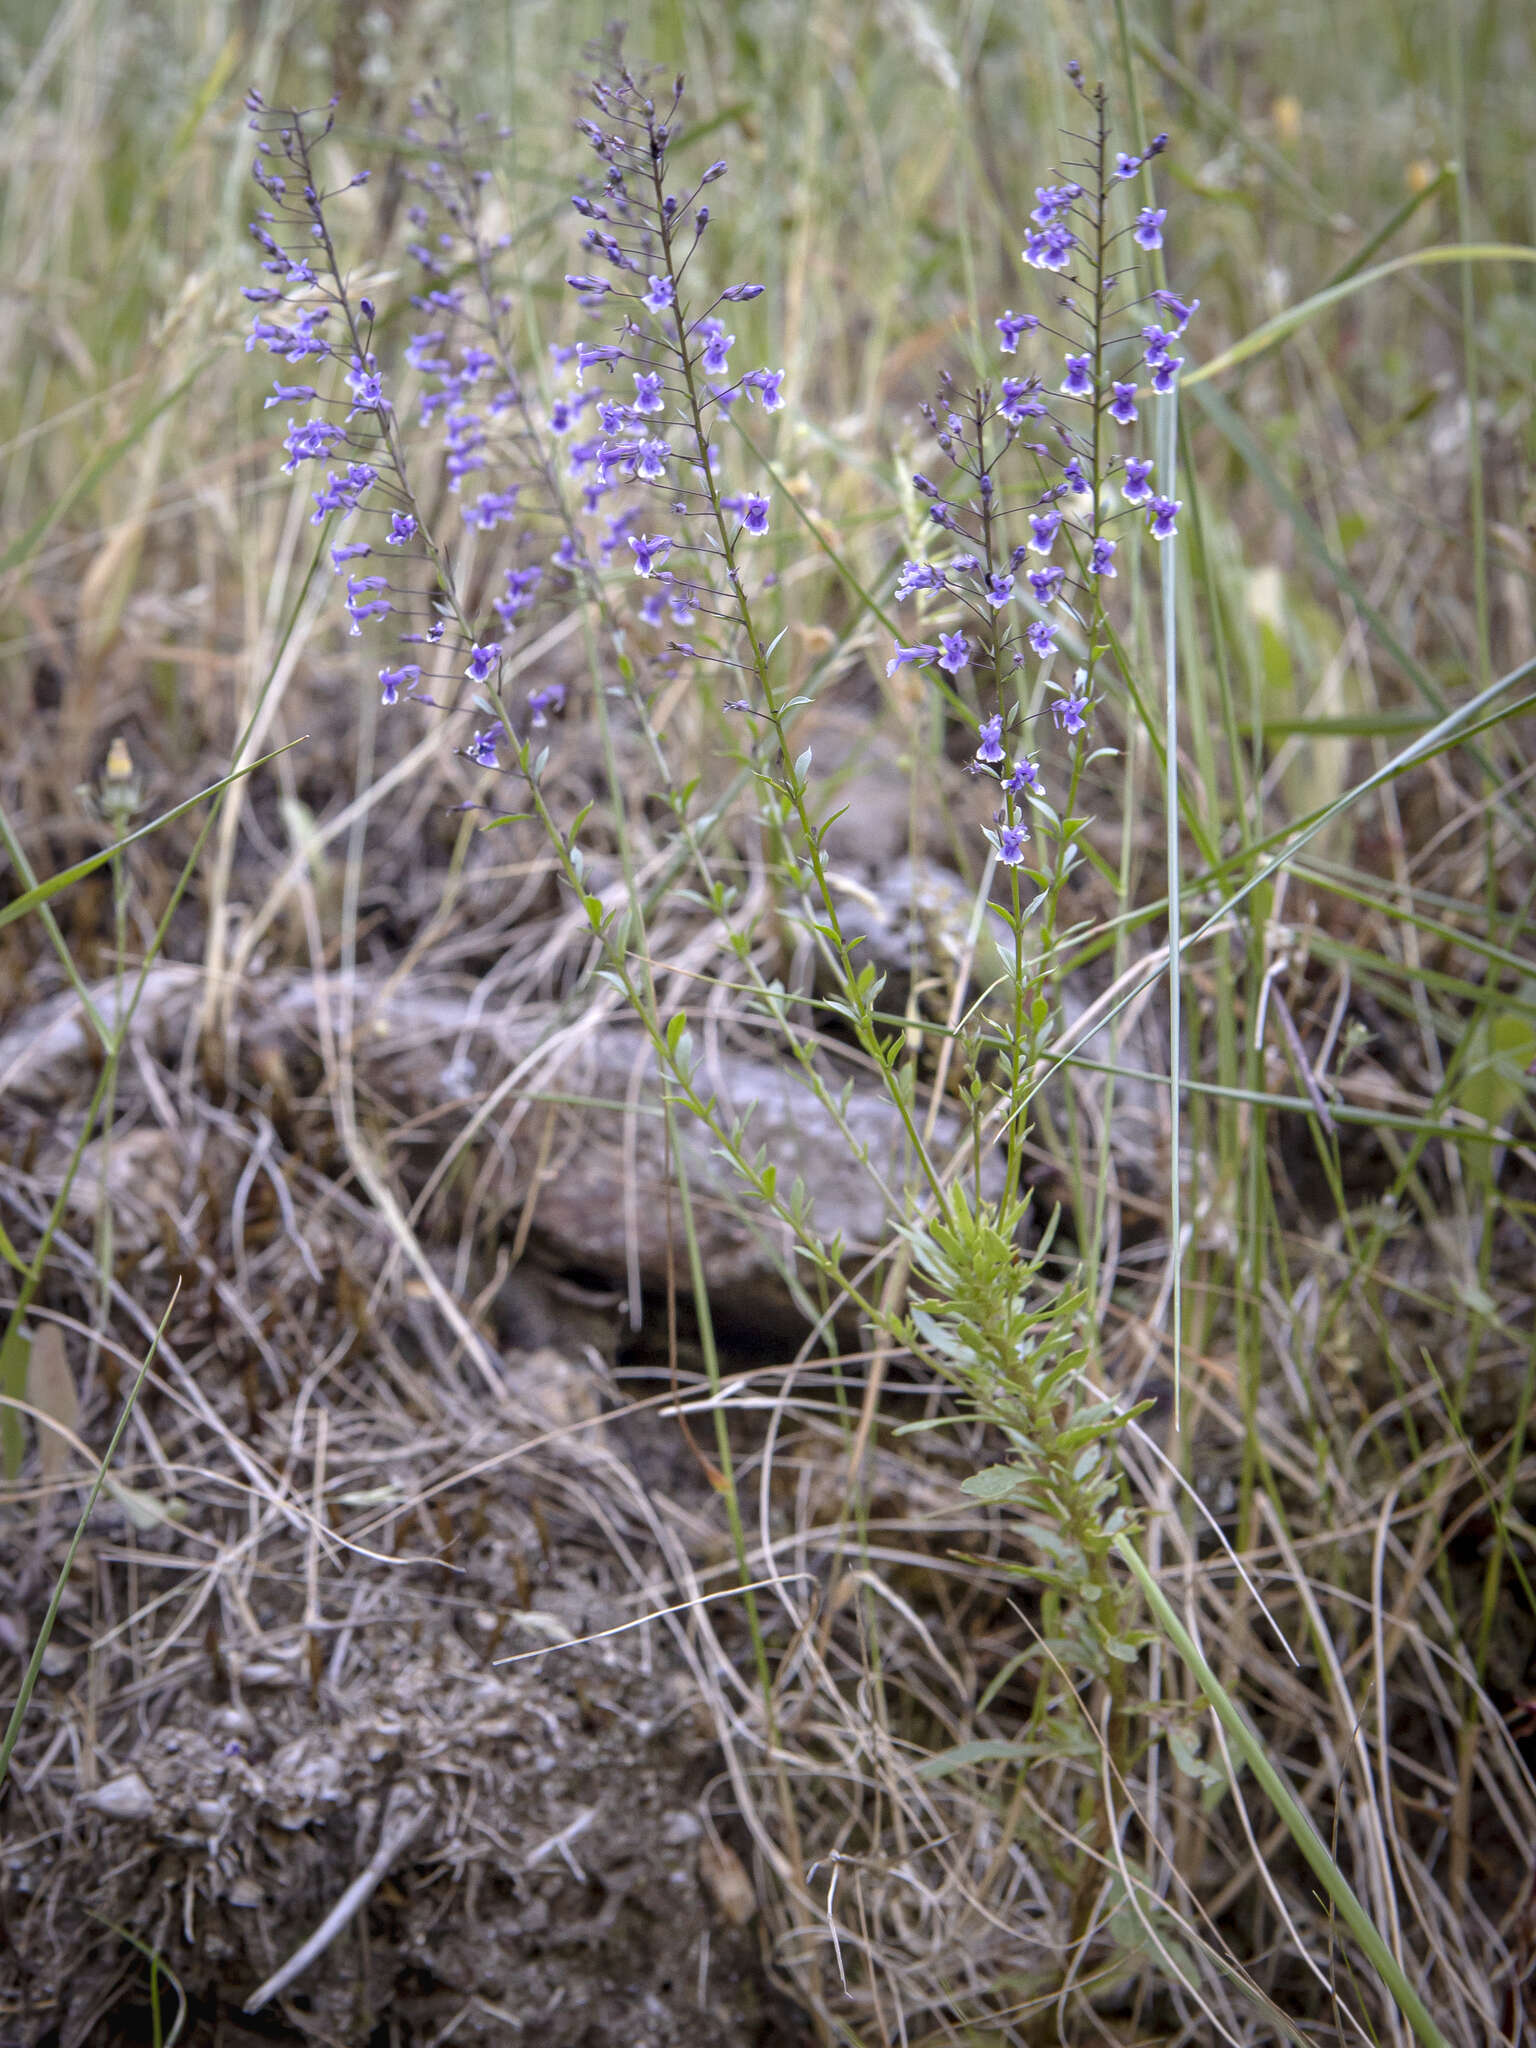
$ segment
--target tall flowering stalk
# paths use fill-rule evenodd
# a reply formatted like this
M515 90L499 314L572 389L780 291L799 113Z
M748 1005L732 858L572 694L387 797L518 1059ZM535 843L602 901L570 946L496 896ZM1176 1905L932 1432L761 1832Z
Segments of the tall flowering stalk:
M1030 1739L1050 1744L1061 1672L1091 1676L1110 1772L1124 1784L1134 1764L1129 1672L1145 1642L1116 1552L1135 1524L1112 1451L1128 1417L1090 1390L1083 1301L1069 1288L1041 1296L1042 1251L1021 1251L1018 1187L1029 1097L1055 1025L1050 982L1059 906L1089 821L1078 812L1097 706L1118 687L1112 591L1139 527L1157 544L1174 537L1180 504L1157 490L1153 461L1136 439L1147 400L1173 391L1182 362L1175 346L1196 309L1165 289L1136 290L1139 256L1162 248L1166 209L1130 200L1134 184L1167 147L1162 135L1140 154L1113 151L1105 89L1087 87L1076 64L1068 72L1090 121L1074 156L1037 190L1022 260L1056 285L1040 315L1007 309L994 321L1002 373L963 391L947 375L924 413L947 471L913 477L933 543L899 572L896 598L920 603L924 637L894 647L887 673L911 663L935 675L955 713L977 722L972 771L996 784L998 803L985 836L1008 881L1012 993L993 1115L1007 1128L1008 1192L1000 1204L955 1195L912 1245L917 1284L911 1338L1002 1432L1008 1456L965 1483L968 1491L1013 1510L1036 1558L1025 1575L1042 1590L1041 1669ZM1090 1929L1114 1818L1103 1801L1073 1885L1072 1938Z
M596 462L649 489L655 518L627 536L635 577L651 586L639 606L640 617L655 625L665 612L688 624L690 638L671 638L668 651L733 676L727 710L760 723L767 738L756 769L774 867L795 898L789 909L829 961L841 994L831 999L881 1073L935 1196L942 1190L913 1116L910 1095L892 1069L899 1046L877 1023L875 970L856 964L830 883L822 827L811 812L810 749L796 755L789 728L799 700L789 697L772 671L775 647L758 625L754 600L768 578L755 572L753 546L770 532L771 500L755 490L731 488L714 434L729 407L744 402L774 413L784 405L782 368L734 369L731 309L762 297L763 286L746 280L712 288L702 283L711 211L705 193L728 174L721 159L693 179L675 180L671 154L684 90L680 76L658 96L655 75L632 72L616 51L589 90L595 114L577 126L603 168L572 201L583 221L582 251L603 270L570 271L565 280L594 318L607 321L610 338L578 347L578 372L596 369L610 376L612 393L597 409L604 437ZM796 1048L808 1074L810 1054Z
M898 600L919 599L937 638L896 645L886 673L910 663L942 674L950 703L978 719L973 771L996 782L1000 801L986 837L1009 877L1014 966L1007 1081L1010 1183L1018 1172L1029 1077L1052 1029L1046 989L1062 886L1081 855L1078 798L1113 644L1109 593L1128 534L1139 523L1159 543L1174 536L1180 504L1155 490L1153 460L1134 451L1145 397L1173 391L1182 361L1174 347L1196 309L1165 289L1134 292L1136 253L1162 249L1166 208L1128 205L1129 186L1167 146L1160 134L1141 155L1112 151L1106 90L1087 88L1075 63L1068 72L1092 123L1088 133L1072 138L1087 151L1038 188L1022 255L1026 265L1061 281L1046 316L1007 309L995 319L998 351L1010 361L998 378L961 393L947 374L924 414L949 468L943 479L913 476L936 538L925 558L906 561L895 587ZM1063 768L1042 768L1039 731L1070 745L1060 806L1049 794ZM1051 369L1029 373L1019 352L1026 337L1040 361L1061 350ZM1045 851L1030 860L1031 828L1044 837ZM1070 657L1070 684L1052 671Z

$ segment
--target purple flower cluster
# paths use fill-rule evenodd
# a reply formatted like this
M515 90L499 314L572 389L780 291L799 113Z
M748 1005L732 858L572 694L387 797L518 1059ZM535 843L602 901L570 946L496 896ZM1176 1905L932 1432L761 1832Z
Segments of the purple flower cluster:
M315 112L269 110L253 91L245 102L257 140L251 174L269 202L250 224L267 282L245 288L244 296L257 307L245 347L263 348L284 362L337 363L344 395L325 399L316 385L276 383L266 405L303 402L322 408L304 420L289 417L283 472L291 476L309 462L324 470L324 482L312 490L314 526L358 518L373 538L338 541L329 550L332 570L345 581L344 606L351 636L395 614L411 614L417 602L391 574L354 572L353 566L375 555L375 545L402 550L418 538L419 524L394 435L391 401L370 343L376 309L366 297L353 297L345 284L325 212L339 191L366 183L366 171L333 190L321 186L317 156L333 125L335 102ZM407 662L378 671L384 703L419 694L421 665ZM405 635L418 640L440 638L438 633Z
M1064 629L1077 635L1088 660L1065 693L1041 672L1056 732L1074 741L1085 732L1094 695L1093 670L1104 643L1105 586L1117 576L1118 523L1139 510L1154 541L1174 538L1180 502L1155 490L1152 460L1120 449L1117 437L1140 423L1142 378L1153 393L1173 392L1183 360L1174 347L1198 307L1160 287L1125 304L1125 257L1162 249L1167 209L1146 204L1125 221L1118 189L1144 171L1167 147L1161 134L1141 153L1110 152L1106 93L1086 90L1075 66L1068 73L1095 118L1087 156L1037 189L1022 260L1064 279L1051 326L1009 308L994 320L1002 355L1016 358L1025 337L1048 333L1067 343L1058 371L1010 375L962 394L947 375L924 414L952 474L946 488L921 473L912 482L940 536L933 559L906 561L895 584L897 600L918 602L940 631L895 648L887 673L909 664L973 678L1002 707L1005 683L1030 662L1050 665ZM991 837L1004 864L1021 861L1023 823L1017 800L1043 798L1042 780L1031 759L1007 765L1003 709L981 719L973 768L998 779L1006 801Z
M553 348L558 388L548 405L529 395L514 367L508 328L512 305L493 284L498 239L483 225L480 195L490 173L476 167L455 110L429 93L412 105L419 168L410 173L409 250L423 276L411 303L422 319L402 352L417 385L410 424L430 438L411 462L435 461L455 512L442 539L430 533L407 470L400 426L385 373L370 348L376 309L349 291L331 239L326 210L335 193L321 188L314 164L333 123L332 106L310 114L269 110L255 93L247 101L257 142L254 175L269 204L252 224L266 280L245 294L257 309L246 347L263 347L286 363L335 361L337 394L327 400L313 384L276 384L268 402L315 406L309 418L290 417L284 443L286 474L313 462L325 475L314 495L314 523L357 519L366 535L331 547L332 567L346 577L344 606L352 635L398 621L401 645L438 650L426 681L447 684L451 709L468 686L503 712L503 669L512 636L528 629L535 610L619 555L638 516L626 498L636 481L662 482L671 451L657 433L619 447L600 392L581 388L584 369L619 361L620 349ZM378 673L384 703L438 701L423 692L423 657L387 660ZM528 696L527 719L536 729L564 707L565 685L546 684ZM504 716L464 750L479 765L495 765L495 745L511 731ZM491 576L466 573L466 549L490 547L503 556ZM718 324L703 339L713 365L727 358L733 340ZM760 372L752 389L770 407L779 403L776 378ZM468 614L460 592L470 580L486 610ZM766 511L752 504L744 521L751 532L764 530ZM661 411L660 379L636 401ZM410 587L411 569L426 573L431 599ZM364 560L388 550L395 559L389 571Z
M651 515L630 514L623 536L636 578L665 587L645 594L638 609L646 624L689 626L700 613L722 621L739 614L745 592L737 548L769 534L771 506L766 496L721 488L721 453L712 439L714 423L742 398L770 414L783 409L783 371L764 367L738 371L731 358L738 337L726 327L726 311L760 298L764 287L747 281L702 294L695 291L711 209L701 195L728 172L722 159L674 191L669 151L681 104L681 78L659 99L649 78L632 72L616 58L590 89L595 117L576 123L602 168L573 198L585 258L600 268L572 270L565 279L585 310L600 318L621 317L615 340L579 347L576 374L600 366L610 381L595 411L599 435L583 454L600 488L614 484L665 492L669 530L651 532ZM674 651L696 653L692 642L672 641Z

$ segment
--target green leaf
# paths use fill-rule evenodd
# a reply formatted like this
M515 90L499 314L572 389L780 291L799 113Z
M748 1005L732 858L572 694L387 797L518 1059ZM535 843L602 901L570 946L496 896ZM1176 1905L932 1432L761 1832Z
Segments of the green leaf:
M997 1465L968 1476L961 1483L961 1490L973 1497L988 1502L1002 1501L1015 1493L1021 1480L1025 1477L1020 1468L1010 1465Z
M1499 1127L1528 1093L1531 1065L1536 1058L1536 1028L1527 1017L1511 1010L1487 1010L1477 1020L1468 1037L1467 1054L1455 1100L1461 1109L1489 1127ZM1527 984L1527 1001L1536 991Z
M1191 1731L1177 1723L1173 1723L1166 1730L1167 1744L1176 1766L1183 1774L1199 1782L1203 1787L1210 1788L1225 1783L1222 1772L1202 1756Z
M0 1393L14 1401L25 1401L31 1344L17 1324L0 1341ZM0 1449L5 1477L12 1481L19 1470L24 1452L24 1436L22 1418L14 1407L7 1405L0 1413Z
M975 1739L935 1753L916 1766L915 1775L924 1779L944 1778L979 1762L1026 1762L1039 1755L1040 1746L999 1739Z

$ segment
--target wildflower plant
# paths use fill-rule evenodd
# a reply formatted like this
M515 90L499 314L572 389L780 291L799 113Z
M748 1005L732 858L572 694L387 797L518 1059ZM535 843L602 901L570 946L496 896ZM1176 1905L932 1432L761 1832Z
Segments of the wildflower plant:
M1013 1568L1039 1592L1034 1701L1016 1756L1093 1769L1090 1810L1072 1855L1035 1844L1066 1882L1074 1945L1102 1924L1102 1870L1124 1847L1113 1805L1158 1737L1133 1695L1144 1601L1172 1634L1132 1543L1137 1516L1117 1453L1129 1414L1092 1387L1093 1331L1083 1290L1056 1277L1049 1225L1031 1249L1023 1170L1029 1115L1058 1033L1064 891L1088 852L1083 797L1106 703L1138 701L1116 615L1134 549L1174 542L1181 508L1143 440L1154 408L1176 391L1193 304L1143 276L1169 219L1150 184L1166 137L1133 154L1114 147L1106 92L1069 67L1085 125L1034 200L1020 256L1047 286L1038 311L1003 310L990 325L998 367L964 389L946 374L922 415L935 446L912 481L926 536L897 574L893 598L915 621L885 665L926 676L993 799L984 890L1007 935L1000 978L959 1018L964 1142L944 1158L918 1105L917 1036L880 1007L884 981L844 925L817 802L814 754L794 733L807 699L786 681L779 586L767 551L788 508L732 423L789 407L784 369L751 358L734 328L764 286L715 269L711 226L729 164L688 166L682 81L631 68L611 41L577 127L595 165L573 194L574 245L560 272L579 326L536 353L509 271L518 230L490 226L488 132L432 93L416 104L407 224L414 320L397 367L381 360L376 303L353 285L333 237L320 165L335 111L275 112L251 94L261 269L247 344L282 366L266 405L289 408L282 470L306 477L348 635L371 643L382 704L443 712L466 765L527 808L490 822L536 821L584 927L588 964L616 990L651 1042L669 1134L693 1118L794 1252L786 1276L824 1336L847 1305L862 1319L877 1359L856 1444L862 1453L887 1360L901 1352L951 1383L1004 1453L963 1482L971 1497L1007 1509L1028 1560ZM648 935L657 898L683 879L730 951L734 996L779 1048L883 1197L891 1239L861 1266L708 1088L683 1011L663 1008ZM609 784L609 819L561 813L546 778L551 726L570 711L571 678L522 683L548 623L579 615ZM692 687L736 737L736 784L723 797L675 763L656 710L657 692ZM714 1402L717 1456L770 1734L776 1687L757 1613L708 1312L708 1279L695 1257L694 1288ZM627 844L633 801L614 765L611 698L642 748L673 839L658 880L641 886ZM877 1078L907 1145L905 1179L874 1158L849 1113L834 1031ZM584 835L611 829L622 881L594 890ZM789 973L796 950L815 952L826 992L814 1007ZM749 907L737 882L749 849L766 885ZM684 1225L690 1189L674 1147Z
M1060 282L1046 317L1005 312L995 324L1005 374L960 393L947 376L925 414L947 471L914 478L934 545L900 571L897 600L919 600L930 638L897 645L886 668L919 667L977 733L972 769L997 788L988 840L1009 892L998 907L1014 942L1001 1040L972 1031L971 1145L941 1163L917 1117L914 1057L878 1007L883 981L844 930L814 799L814 755L793 741L799 699L782 683L760 610L775 581L761 547L775 525L774 497L738 465L732 408L784 409L784 370L741 363L731 317L764 294L752 279L711 278L708 231L725 160L679 176L674 160L684 86L630 70L613 47L578 127L599 168L574 195L581 265L564 273L588 331L554 345L540 374L520 360L516 301L499 280L505 241L487 230L477 136L432 95L416 103L408 252L419 277L399 382L379 366L374 301L352 288L330 229L319 164L334 112L275 113L251 95L255 179L268 202L252 225L264 270L248 341L314 381L277 381L268 405L292 405L283 470L313 469L313 507L351 636L375 641L382 703L440 709L459 724L459 751L474 770L517 779L590 926L600 965L650 1035L673 1113L700 1120L756 1200L790 1233L829 1300L850 1299L885 1347L902 1347L954 1382L1012 1447L970 1490L1021 1511L1048 1604L1035 1726L1040 1740L1073 1739L1047 1710L1061 1670L1107 1690L1116 1768L1127 1767L1124 1671L1143 1643L1111 1555L1133 1522L1111 1451L1124 1414L1086 1394L1083 1300L1045 1282L1045 1246L1026 1255L1020 1174L1030 1092L1053 1029L1049 978L1060 894L1082 852L1077 800L1112 647L1106 591L1133 523L1170 536L1178 508L1154 492L1151 463L1128 444L1143 381L1167 389L1178 372L1170 341L1193 309L1126 287L1134 247L1160 246L1161 212L1117 219L1120 188L1164 147L1111 167L1105 94L1081 91L1093 121L1086 160L1039 193L1024 260ZM890 1217L908 1247L883 1289L849 1273L843 1249L699 1082L684 1017L661 1014L645 948L646 904L632 887L622 912L586 889L582 823L550 809L540 735L567 706L563 682L517 694L521 649L549 613L576 608L599 625L705 904L721 923L757 1009L864 1166L879 1177L780 978L762 966L773 932L741 918L712 846L721 826L671 768L651 717L649 688L684 667L747 735L740 752L764 827L778 931L810 940L829 972L827 1007L882 1079L918 1169ZM1064 349L1060 375L1012 374L1025 341ZM901 1275L916 1274L909 1314Z

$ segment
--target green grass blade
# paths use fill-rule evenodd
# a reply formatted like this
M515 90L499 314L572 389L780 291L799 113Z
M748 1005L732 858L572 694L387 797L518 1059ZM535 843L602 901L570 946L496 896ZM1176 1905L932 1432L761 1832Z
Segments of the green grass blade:
M93 1481L64 1558L3 1737L0 1737L0 1786L4 1780L35 1686L84 1531L107 1482L110 1468L179 1295L180 1284L178 1280L149 1349L140 1366Z
M0 910L0 928L46 904L55 895L118 857L122 850L174 821L210 798L217 797L230 786L305 741L304 735L244 765L107 847L25 891Z
M1265 322L1211 360L1186 373L1181 380L1188 387L1196 386L1264 353L1329 308L1399 272L1450 263L1505 262L1536 264L1536 247L1517 244L1473 243L1441 245L1399 256L1325 287Z
M1117 1545L1118 1554L1141 1586L1163 1630L1188 1665L1237 1749L1276 1809L1342 1919L1361 1946L1424 2048L1452 2048L1345 1878L1300 1803L1270 1761L1263 1744L1204 1657L1133 1544L1123 1537Z

